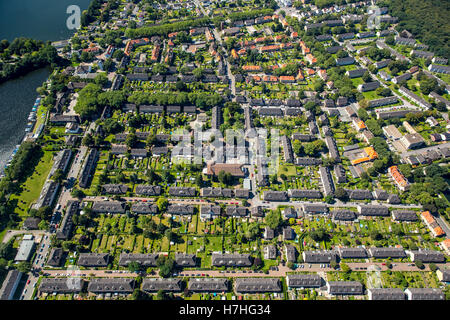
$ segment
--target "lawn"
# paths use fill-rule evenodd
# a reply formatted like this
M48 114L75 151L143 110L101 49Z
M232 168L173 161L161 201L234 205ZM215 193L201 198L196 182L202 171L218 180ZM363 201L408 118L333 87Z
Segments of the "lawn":
M45 151L43 156L37 165L32 175L26 181L22 186L22 191L18 194L13 194L10 199L13 201L16 200L18 201L15 209L15 213L22 217L26 216L28 209L31 205L34 202L38 199L42 188L45 182L53 164L53 160L52 157L53 153L49 151Z

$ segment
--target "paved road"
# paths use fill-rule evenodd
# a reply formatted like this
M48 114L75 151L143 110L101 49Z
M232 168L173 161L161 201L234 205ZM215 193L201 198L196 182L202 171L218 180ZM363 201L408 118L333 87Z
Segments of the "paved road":
M225 49L224 49L222 40L220 35L216 28L213 28L212 30L215 37L223 53L224 57L223 59L226 66L227 71L227 75L230 81L230 90L232 94L233 98L232 100L235 101L236 90L235 83L235 78L231 71L231 67L227 59L227 54ZM205 10L199 1L194 1L195 4L201 11L205 16L209 16Z
M43 230L8 230L4 237L2 241L2 243L6 243L12 238L15 236L25 234L32 234L36 237L42 236L46 232Z
M21 299L26 300L31 300L34 289L37 282L39 278L39 274L37 272L43 268L49 252L50 244L50 233L45 233L45 234L38 245L36 247L37 254L35 259L32 263L32 267L31 270L36 270L36 276L31 272L28 274L28 278L29 282L25 286L22 294Z
M440 215L436 217L436 221L446 234L448 238L449 236L450 238L450 227L449 225L441 215Z
M324 268L319 264L309 264L305 263L299 265L297 269L293 270L285 266L278 265L278 270L271 270L267 273L257 272L250 270L245 270L247 272L241 272L244 270L239 270L234 272L230 270L220 271L222 270L195 270L183 271L178 274L178 277L256 277L284 277L292 272L314 272L322 274L326 272L336 271L335 269L326 267ZM139 274L123 270L119 272L115 271L107 272L107 270L99 270L89 269L87 270L81 270L79 276L84 277L94 276L95 277L105 277L109 278L120 277L135 277ZM383 271L387 271L388 269L382 262L362 262L360 263L346 263L351 270L365 272L371 266L377 266ZM430 271L427 264L423 270L418 268L412 263L408 262L409 263L393 263L392 266L391 271ZM54 270L46 269L42 271L52 277L67 277L69 274L64 270ZM450 268L450 263L438 264L440 267ZM147 275L147 277L159 277L157 272L153 275Z
M406 156L421 154L427 151L433 150L437 150L441 149L450 148L450 142L446 142L446 143L436 145L419 149L413 150L406 152L402 153L401 157L408 157Z

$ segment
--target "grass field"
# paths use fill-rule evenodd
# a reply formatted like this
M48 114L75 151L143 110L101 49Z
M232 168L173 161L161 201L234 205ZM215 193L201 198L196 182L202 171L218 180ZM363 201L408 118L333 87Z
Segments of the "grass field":
M53 152L45 151L43 156L35 168L33 175L29 177L26 181L22 186L22 190L19 194L15 194L11 196L11 200L18 200L17 205L14 212L22 217L26 216L29 206L38 199L42 188L51 169L53 162L52 158Z

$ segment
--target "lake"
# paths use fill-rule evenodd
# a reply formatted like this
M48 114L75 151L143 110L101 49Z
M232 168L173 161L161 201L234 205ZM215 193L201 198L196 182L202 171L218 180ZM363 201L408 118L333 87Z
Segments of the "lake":
M0 39L7 39L11 41L17 37L27 37L45 41L54 41L68 39L73 34L73 30L67 30L66 21L69 16L66 12L66 8L70 5L79 5L82 11L88 8L90 0L0 0ZM36 89L49 77L50 71L44 68L30 73L23 77L0 84L0 169L4 166L14 148L24 136L28 117L37 96Z

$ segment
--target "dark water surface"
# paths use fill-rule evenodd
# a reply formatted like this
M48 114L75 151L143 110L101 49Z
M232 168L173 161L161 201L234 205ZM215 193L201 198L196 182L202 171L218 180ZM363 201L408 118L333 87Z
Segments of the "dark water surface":
M91 0L0 0L0 39L7 39L11 41L17 37L27 37L45 41L54 41L68 39L73 34L73 30L67 30L66 21L69 16L65 11L69 5L79 5L81 10L86 10ZM28 116L33 106L37 96L36 90L47 78L50 73L46 68L30 73L23 77L0 84L0 169L4 166L15 146L20 142L24 135Z

